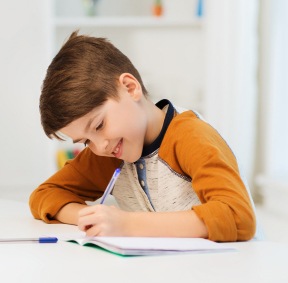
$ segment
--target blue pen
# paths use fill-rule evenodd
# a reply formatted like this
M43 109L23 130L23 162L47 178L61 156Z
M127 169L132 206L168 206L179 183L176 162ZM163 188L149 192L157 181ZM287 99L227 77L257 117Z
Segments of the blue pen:
M17 238L1 239L0 237L0 243L15 243L19 242L36 243L57 243L58 239L54 237L40 237L38 238Z
M105 201L108 196L111 192L114 185L121 171L119 168L117 168L114 173L104 193L101 201L100 204L104 204Z

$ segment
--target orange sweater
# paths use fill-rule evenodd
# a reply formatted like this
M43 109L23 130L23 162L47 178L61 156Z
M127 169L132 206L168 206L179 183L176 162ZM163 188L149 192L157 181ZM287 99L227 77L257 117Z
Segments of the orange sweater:
M42 219L48 223L58 223L51 218L65 205L72 202L85 204L85 201L93 201L101 197L115 169L120 166L122 170L112 192L121 209L128 211L177 211L193 209L196 213L205 223L209 231L209 239L215 241L225 241L248 240L254 237L256 226L255 216L247 188L242 180L236 158L227 144L214 128L200 118L196 112L179 110L166 100L162 100L156 105L162 109L166 104L167 112L162 131L156 141L151 145L143 149L142 157L135 163L130 163L115 158L101 157L94 155L88 147L80 153L74 160L69 160L64 167L36 189L32 194L29 202L32 214L37 219ZM141 187L140 179L139 162L145 165L145 174L141 178L145 178L146 188Z

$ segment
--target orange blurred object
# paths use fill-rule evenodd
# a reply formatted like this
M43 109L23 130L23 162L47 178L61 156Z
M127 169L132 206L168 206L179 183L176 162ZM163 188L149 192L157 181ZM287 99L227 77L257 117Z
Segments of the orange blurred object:
M161 0L156 0L153 8L153 15L156 16L161 16L163 12L163 10Z

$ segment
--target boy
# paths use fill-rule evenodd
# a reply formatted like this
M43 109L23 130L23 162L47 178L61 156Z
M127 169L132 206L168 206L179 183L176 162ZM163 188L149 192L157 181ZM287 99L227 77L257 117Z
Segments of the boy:
M73 160L68 161L65 166L32 193L29 203L33 216L48 223L62 222L76 225L89 236L200 237L216 241L227 241L248 240L254 237L256 226L256 220L248 189L242 180L235 156L220 135L195 112L182 110L174 106L167 100L162 100L155 105L150 101L139 74L129 59L105 39L78 35L74 32L55 57L47 71L40 99L41 123L47 136L62 139L61 134L70 137L74 143L83 143L88 146ZM85 201L93 201L101 197L114 171L117 167L121 167L121 173L112 192L121 209L102 205L87 206Z

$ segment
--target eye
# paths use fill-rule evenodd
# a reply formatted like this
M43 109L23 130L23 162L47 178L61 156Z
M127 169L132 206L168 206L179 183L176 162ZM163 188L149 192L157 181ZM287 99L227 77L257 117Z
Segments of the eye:
M87 140L85 140L84 145L86 148L86 146L90 141L88 138Z
M103 120L102 120L98 127L95 129L97 130L101 129L103 126Z

